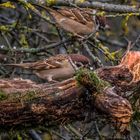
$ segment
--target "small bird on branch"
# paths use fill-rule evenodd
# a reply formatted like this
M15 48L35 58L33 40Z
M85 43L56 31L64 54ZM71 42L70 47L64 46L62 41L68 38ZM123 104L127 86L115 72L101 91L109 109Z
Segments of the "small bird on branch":
M54 82L64 80L70 78L74 76L76 70L82 67L86 67L86 68L90 66L90 61L86 56L78 54L58 54L60 55L53 56L49 58L44 60L40 60L36 62L29 63L13 64L5 64L3 65L10 66L19 67L21 68L33 70L33 73L39 77L39 78L47 80L49 82Z
M108 28L107 22L106 21L106 17L104 16L100 16L96 15L96 11L92 9L86 8L69 8L63 7L54 9L50 8L47 7L48 12L51 14L55 21L58 25L60 27L67 31L72 33L76 36L81 36L88 35L94 33L99 29L103 29Z
M49 15L52 16L53 20L54 20L56 25L61 28L69 32L74 34L76 36L80 37L80 38L86 35L94 34L99 29L109 29L109 24L108 26L106 18L105 16L97 15L97 11L93 9L88 8L72 7L73 8L63 6L59 7L45 7L45 6L34 3L31 4L33 5L42 8L47 11L48 11Z

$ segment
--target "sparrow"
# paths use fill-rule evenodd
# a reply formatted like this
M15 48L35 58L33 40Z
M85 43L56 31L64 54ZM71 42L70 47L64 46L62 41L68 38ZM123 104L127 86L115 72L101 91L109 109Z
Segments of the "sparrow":
M86 56L78 54L58 54L58 55L50 57L50 58L44 60L40 60L35 62L30 63L12 64L5 64L3 65L10 66L19 67L21 68L28 69L32 70L34 74L38 76L40 78L48 81L49 82L56 82L70 78L74 76L76 70L82 67L86 67L90 66L90 60Z
M99 29L97 28L102 29L108 28L108 26L106 22L106 18L103 16L94 15L96 14L96 11L92 9L86 8L69 8L63 7L55 9L49 8L47 6L47 9L50 14L54 19L55 21L58 25L60 27L67 31L72 33L76 36L82 36L89 35L96 32Z

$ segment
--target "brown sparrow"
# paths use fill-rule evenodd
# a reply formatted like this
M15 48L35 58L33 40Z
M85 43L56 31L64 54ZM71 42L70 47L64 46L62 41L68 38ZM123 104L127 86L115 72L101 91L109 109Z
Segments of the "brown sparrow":
M77 36L81 36L88 35L95 32L98 28L101 29L105 28L107 24L106 23L106 18L102 16L97 16L95 15L96 11L92 9L83 8L77 9L79 8L68 8L62 7L64 8L55 9L47 8L49 13L50 13L55 20L58 25L59 26L65 30L72 33Z
M49 81L47 82L55 81L59 81L64 80L68 78L70 78L75 75L75 70L77 70L77 68L84 67L88 67L89 63L90 65L90 60L86 57L84 55L76 54L58 54L60 55L53 56L49 58L44 60L40 60L36 62L29 63L15 64L6 64L4 65L20 67L25 69L29 69L33 70L33 73L38 76L38 77L44 79Z

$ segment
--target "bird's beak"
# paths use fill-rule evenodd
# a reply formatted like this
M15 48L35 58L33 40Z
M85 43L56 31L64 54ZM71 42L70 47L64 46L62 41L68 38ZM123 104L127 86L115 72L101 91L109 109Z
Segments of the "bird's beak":
M88 68L92 71L93 71L93 67L91 66Z
M89 70L93 71L93 67L90 62L87 67Z

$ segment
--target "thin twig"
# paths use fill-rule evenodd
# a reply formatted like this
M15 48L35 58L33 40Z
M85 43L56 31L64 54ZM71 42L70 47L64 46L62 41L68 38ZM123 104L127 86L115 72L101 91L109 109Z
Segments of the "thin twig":
M134 41L131 45L132 49L140 40L140 35L138 35L138 36L135 41L135 43Z
M82 43L82 44L89 55L96 64L97 62L98 67L102 67L103 65L99 59L95 56L93 54L86 43Z
M90 2L92 3L85 1L87 2L80 3L80 2L75 4L79 7L85 8L89 7L87 8L92 8L101 10L109 12L125 13L138 13L138 14L140 13L140 9L139 8L131 7L133 6L123 5L111 4L99 2ZM74 6L67 1L61 0L56 0L55 3L51 4L53 5L62 6Z
M78 137L81 138L82 136L82 134L75 129L72 125L68 124L67 127L70 131Z
M95 122L95 127L98 134L101 140L102 140L102 136L99 129L96 121Z
M32 130L29 131L29 133L33 140L42 140L40 136L36 133L36 131L32 129Z
M112 46L118 46L116 47L126 48L127 44L125 43L120 42L116 40L113 40L107 37L103 36L101 36L101 35L97 37L97 39Z
M54 43L51 44L41 48L18 48L11 50L14 52L28 53L35 53L33 54L41 52L46 51L49 49L51 49L57 47L66 42L71 42L71 41L70 37L69 39L62 41ZM6 48L0 48L0 51L3 51L8 52L10 50Z
M8 50L12 52L12 47L7 37L6 37L4 33L1 33L3 37L6 42L9 49Z
M53 134L64 140L67 140L67 138L66 138L59 133L55 131L52 131Z

